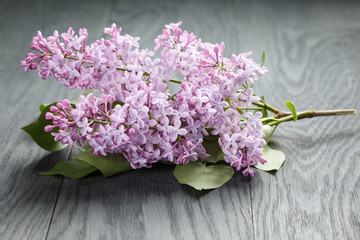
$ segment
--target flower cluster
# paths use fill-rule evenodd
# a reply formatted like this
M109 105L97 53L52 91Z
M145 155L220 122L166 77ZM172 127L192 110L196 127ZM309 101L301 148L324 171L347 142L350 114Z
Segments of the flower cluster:
M224 160L234 167L238 170L245 168L243 172L245 176L249 175L253 176L254 174L253 170L250 167L253 165L257 165L259 161L263 164L267 161L261 156L262 154L261 147L265 145L266 143L261 132L262 126L261 122L258 118L262 116L258 111L254 114L250 113L246 113L245 116L247 119L246 123L239 122L240 128L241 130L232 134L231 135L231 131L220 135L220 142L222 149L225 154Z
M94 154L122 153L134 168L149 167L154 163L160 161L168 161L178 164L185 164L209 157L203 145L203 138L210 134L219 136L219 145L225 154L225 161L238 170L244 168L243 175L254 175L249 167L266 161L261 157L264 144L262 125L259 120L261 113L242 113L239 107L248 107L259 100L250 86L268 70L264 67L259 65L250 58L251 53L244 53L226 58L223 54L225 43L217 44L203 42L192 33L181 30L180 23L169 24L155 40L155 52L160 50L160 58L153 58L154 52L140 49L138 42L139 38L121 34L121 29L117 29L115 24L104 30L110 39L101 39L90 45L86 43L88 36L86 29L80 29L78 37L71 28L61 35L63 43L56 31L52 37L44 38L40 32L33 38L31 49L38 51L37 55L30 52L22 63L26 71L36 69L41 78L47 79L50 75L69 88L99 89L102 94L101 99L92 95L81 96L76 104L72 104L66 99L52 107L45 117L54 123L46 127L45 131L51 132L57 141L74 146L74 142L82 147L87 141L94 150ZM174 95L170 94L167 87L168 82L180 83L180 90ZM182 77L179 81L172 78L177 72Z

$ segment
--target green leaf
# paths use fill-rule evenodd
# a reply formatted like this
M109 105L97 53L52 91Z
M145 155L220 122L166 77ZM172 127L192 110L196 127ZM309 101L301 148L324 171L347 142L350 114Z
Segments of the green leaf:
M121 105L122 106L126 103L119 101L114 101L112 105L112 109L113 108L117 105Z
M205 162L215 162L223 160L225 155L219 146L218 141L218 137L214 138L205 138L204 136L204 140L203 145L206 150L206 152L210 155L208 158L204 159L201 159Z
M260 102L265 103L265 97L263 96L260 97Z
M297 119L297 114L296 109L292 101L287 101L286 104L289 109L293 115L294 123Z
M86 149L80 146L77 146L76 149L81 150L79 151L85 152L86 150Z
M47 105L41 104L39 107L40 112L42 112L44 110Z
M114 101L112 104L112 109L115 108L116 105L121 105L122 106L126 103L119 101ZM107 109L110 109L110 104L108 101L107 105Z
M266 118L267 116L268 118L268 113L266 109L264 109L260 112L262 113L262 117Z
M71 161L61 161L56 164L54 168L46 172L38 173L44 175L54 175L59 174L69 178L76 179L81 178L99 169L105 177L108 177L128 171L133 169L130 164L122 155L118 154L114 154L106 156L99 155L99 156L94 155L92 149L87 149L86 151L78 155L73 157L75 159Z
M45 175L58 175L56 174L62 175L66 177L74 179L78 179L83 177L97 170L97 168L85 162L78 160L74 159L76 160L68 161L61 161L56 164L52 169L46 172L42 172L38 174Z
M43 109L37 121L32 123L31 124L24 127L21 129L28 133L35 142L42 148L46 150L51 152L58 151L66 147L68 145L64 145L59 142L55 142L54 140L54 136L52 136L50 132L45 132L44 130L45 126L49 125L53 125L51 120L46 120L45 117L46 112L48 112L50 107L54 105L56 105L56 103L52 103L54 104L47 105L46 107L39 107ZM56 132L55 128L52 132Z
M109 154L106 156L93 154L93 149L89 149L84 152L78 155L73 157L74 159L82 161L93 166L101 171L105 178L118 174L129 171L133 169L128 161L120 154Z
M266 59L266 54L264 50L262 54L261 67L265 65L264 64Z
M283 164L285 160L285 155L282 151L278 150L273 150L270 146L266 145L263 150L263 155L261 156L267 160L268 161L264 164L259 163L259 164L255 166L258 169L265 171L271 171L280 169L280 168Z
M177 165L173 173L178 182L182 184L186 184L198 190L207 189L214 189L220 187L231 179L234 173L234 169L227 165L214 165L206 166L206 163L202 163L199 161L191 162L186 165Z

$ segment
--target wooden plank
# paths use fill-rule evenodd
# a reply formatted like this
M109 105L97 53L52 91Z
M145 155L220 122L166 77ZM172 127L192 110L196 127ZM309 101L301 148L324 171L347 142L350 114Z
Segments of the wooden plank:
M205 194L196 192L188 187L179 185L172 175L173 167L166 167L138 170L108 179L104 179L100 176L91 177L76 181L65 179L60 194L49 233L49 239L170 239L252 239L252 225L249 181L238 174L231 181L221 188ZM123 32L135 36L140 36L142 46L146 48L153 48L153 40L161 31L165 24L182 20L184 21L184 29L190 30L203 39L214 42L225 41L232 49L235 42L220 35L231 31L225 22L227 13L231 11L232 2L222 1L204 8L205 2L177 2L159 1L155 4L151 2L139 1L122 2L116 5L110 23L115 22L119 27L123 27ZM220 7L222 12L218 14Z
M86 26L95 34L99 34L95 38L101 36L101 27L107 14L110 9L109 2L93 3L87 1L87 5L70 1L40 1L36 4L25 1L18 2L10 1L1 1L0 14L0 54L2 61L0 65L0 80L1 84L0 93L1 120L0 159L1 170L0 179L0 239L44 239L48 230L59 188L62 181L62 177L48 177L37 175L37 172L48 170L57 161L67 159L70 153L69 149L50 154L40 149L20 128L34 120L38 117L38 106L43 103L49 103L66 97L71 99L82 91L71 91L62 87L53 80L43 81L34 73L25 74L19 63L30 50L30 43L37 30L41 30L45 36L52 33L56 29L64 32L71 24L75 27Z
M360 178L359 150L359 137L360 123L357 116L340 116L305 120L281 125L273 137L273 146L284 151L287 157L284 167L274 176L258 171L251 183L251 192L253 206L255 239L360 239L360 228L359 182ZM284 101L291 99L299 110L312 109L359 108L359 92L360 88L358 63L360 59L358 54L360 49L359 43L360 37L359 25L360 7L359 3L343 3L335 2L313 3L309 2L269 4L259 5L254 3L243 6L252 10L248 15L249 29L256 29L256 26L262 26L267 31L253 30L258 34L258 38L263 37L262 43L255 41L253 49L261 43L268 54L267 66L271 72L258 85L258 90L267 96L269 103L282 108L286 108ZM240 24L239 28L246 27Z
M65 180L61 186L62 178L38 176L36 172L46 170L58 160L66 159L69 154L68 149L59 153L49 154L39 149L23 131L16 130L36 117L35 112L39 104L77 96L82 91L70 91L58 85L55 81L40 81L35 74L25 74L19 65L36 30L41 29L46 36L54 30L65 31L69 26L89 28L90 41L100 38L103 28L115 21L126 33L142 37L141 43L144 47L153 48L153 38L159 34L164 24L183 20L185 29L192 31L205 41L216 42L224 41L227 47L226 54L254 50L254 59L260 59L262 50L267 51L269 74L257 83L257 92L266 95L268 101L279 107L285 107L285 100L293 100L298 110L310 108L322 109L359 107L359 44L359 17L360 5L356 2L341 4L335 1L329 2L274 3L246 1L239 2L221 1L216 2L164 1L147 2L139 1L121 2L112 7L110 2L43 1L36 5L24 2L0 1L0 55L3 61L0 65L0 98L1 117L0 162L3 171L0 175L0 239L37 239L42 238L57 239L135 239L239 239L360 239L359 171L360 167L358 161L360 124L356 116L347 116L302 120L294 124L288 123L279 127L273 138L273 146L282 149L287 155L285 166L274 176L259 171L250 183L239 174L222 188L205 194L196 192L188 187L179 185L173 177L171 167L158 167L135 171L108 179L96 175L80 180ZM52 217L52 211L56 203L56 207ZM110 13L111 20L106 22Z
M179 185L172 175L173 167L160 166L153 169L147 169L134 171L107 179L97 175L76 181L65 179L61 191L49 233L49 239L97 239L101 238L106 239L235 239L251 237L251 225L250 208L248 207L250 195L248 185L248 181L243 179L239 174L221 189L210 192L206 194L197 192L189 187Z

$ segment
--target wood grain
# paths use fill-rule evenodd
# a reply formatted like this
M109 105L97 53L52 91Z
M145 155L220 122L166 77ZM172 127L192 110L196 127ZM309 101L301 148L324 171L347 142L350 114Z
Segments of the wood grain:
M287 160L283 168L274 176L259 171L251 183L255 239L360 239L359 216L360 211L359 198L359 185L360 173L359 154L360 150L359 139L360 122L357 116L342 116L306 120L281 125L273 137L274 147L281 149L286 153ZM260 91L266 96L268 101L276 106L287 109L284 102L291 99L299 110L314 109L354 108L359 109L359 96L360 84L358 64L360 45L359 5L349 4L302 2L298 5L284 2L280 4L266 4L261 14L249 16L250 28L265 25L272 28L272 34L266 35L266 40L255 41L254 45L264 45L268 55L269 75L258 86Z
M49 234L49 239L67 239L71 238L92 239L237 239L242 238L247 239L251 238L250 195L248 181L239 174L220 190L206 193L197 192L189 187L179 185L172 175L173 167L166 167L162 166L151 169L134 171L107 179L99 175L77 181L64 180Z
M256 91L276 107L286 108L285 101L292 100L298 110L315 109L360 108L360 71L358 65L360 61L360 2L327 1L276 2L260 1L104 1L44 1L36 4L24 1L0 1L0 84L1 133L0 144L0 239L360 239L360 162L360 122L357 116L347 116L307 119L292 123L282 124L272 138L272 147L283 150L287 158L285 164L275 176L258 171L251 181L238 174L228 183L219 189L207 192L197 192L189 187L178 184L172 175L173 168L169 166L156 166L152 169L137 170L107 179L95 174L80 180L71 180L58 177L38 176L36 172L47 170L58 161L69 158L70 150L49 154L39 148L20 128L36 118L38 105L66 98L72 99L82 92L61 87L55 80L41 81L35 73L25 74L18 62L24 58L33 35L40 29L46 37L56 29L63 33L70 25L75 29L86 27L89 33L89 43L101 37L103 28L114 22L128 34L141 37L140 45L144 48L153 49L153 40L161 31L165 24L182 20L184 29L194 33L205 42L225 42L227 55L253 50L253 58L260 62L262 51L266 51L269 73L256 83Z
M206 194L197 192L179 184L172 175L173 167L160 167L149 170L139 170L109 179L104 179L100 176L76 181L65 179L59 197L48 239L68 239L72 237L87 239L251 239L253 235L249 184L247 179L243 179L239 174L224 187ZM153 40L161 31L165 24L178 21L184 18L184 26L197 34L202 33L201 37L211 41L213 36L217 37L216 41L220 41L220 36L215 32L211 23L205 21L207 14L213 14L212 23L216 24L224 15L215 16L217 9L221 6L220 2L205 9L201 7L201 3L185 2L158 1L154 2L134 1L116 3L109 25L114 22L119 26L123 26L123 32L135 36L141 36L141 42L144 48L153 48ZM204 20L197 24L195 20L185 21L194 17L196 12L196 18ZM231 13L231 8L227 7L224 11ZM223 29L220 33L229 31L232 29ZM226 1L221 4L232 4Z
M25 74L20 64L29 50L30 43L37 30L41 30L45 36L50 34L56 29L63 32L70 26L77 28L86 26L99 36L92 36L93 40L101 36L106 17L110 9L109 2L105 2L91 7L84 4L83 11L78 12L81 2L77 3L61 1L39 1L35 6L32 2L22 1L1 1L0 14L0 44L1 48L0 79L1 83L0 94L1 121L0 160L1 171L0 176L0 239L45 239L49 226L62 179L61 177L43 177L36 173L47 170L57 162L69 158L70 149L50 154L40 149L20 128L34 121L39 115L38 106L43 103L49 103L66 98L72 99L82 91L70 91L53 80L49 81L43 81L34 73Z

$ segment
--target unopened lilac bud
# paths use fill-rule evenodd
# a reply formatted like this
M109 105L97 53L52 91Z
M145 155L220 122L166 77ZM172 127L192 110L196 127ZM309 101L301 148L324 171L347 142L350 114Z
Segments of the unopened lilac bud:
M46 112L45 117L46 120L50 120L53 119L54 115L54 114L50 112Z
M53 113L59 113L59 109L55 106L52 106L48 109Z
M44 129L45 131L46 132L50 132L56 127L52 125L47 125L47 127L46 125Z
M59 109L63 109L63 105L59 102L57 104L56 102L56 107Z
M135 132L136 131L132 128L130 128L129 131L129 135L133 135Z

